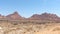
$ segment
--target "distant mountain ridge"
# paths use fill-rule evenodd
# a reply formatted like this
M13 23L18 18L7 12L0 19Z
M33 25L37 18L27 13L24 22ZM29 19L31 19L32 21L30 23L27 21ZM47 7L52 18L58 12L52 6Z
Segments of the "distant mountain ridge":
M36 14L34 14L34 15L29 18L31 19L59 19L59 17L55 14L45 13L40 14L42 15Z
M45 20L56 21L60 21L60 17L59 17L55 14L45 13L39 14L35 14L28 18L22 17L22 16L17 13L19 12L15 12L12 14L10 14L6 16L2 16L0 13L0 19L4 19L15 20L27 20L25 19L30 20Z

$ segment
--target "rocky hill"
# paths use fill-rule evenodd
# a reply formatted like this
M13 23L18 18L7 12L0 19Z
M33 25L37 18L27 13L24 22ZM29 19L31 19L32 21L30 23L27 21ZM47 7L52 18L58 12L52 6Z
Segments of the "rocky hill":
M23 16L19 15L17 11L13 13L6 16L4 16L0 15L0 20L3 20L1 19L6 20L22 20L26 21L29 20L27 21L31 20L29 21L35 20L33 21L37 20L37 22L40 21L51 21L60 22L60 17L59 17L55 14L45 13L39 14L35 14L33 15L29 18L21 17Z
M45 13L41 13L43 14L38 15L40 14L35 14L29 18L27 19L34 20L41 20L44 21L42 20L54 21L58 21L59 22L60 21L60 17L59 17L55 14Z
M17 13L19 12L15 12L12 14L10 14L6 16L8 19L16 20L20 20L24 18Z

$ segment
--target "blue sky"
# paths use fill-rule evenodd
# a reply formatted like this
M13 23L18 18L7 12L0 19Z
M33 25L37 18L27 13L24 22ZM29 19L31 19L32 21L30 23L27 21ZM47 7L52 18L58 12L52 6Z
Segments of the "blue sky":
M5 15L5 16L14 12L15 11L17 11L20 15L25 17L29 17L34 14L38 14L45 13L43 12L58 14L56 15L60 16L60 0L0 0L0 14Z

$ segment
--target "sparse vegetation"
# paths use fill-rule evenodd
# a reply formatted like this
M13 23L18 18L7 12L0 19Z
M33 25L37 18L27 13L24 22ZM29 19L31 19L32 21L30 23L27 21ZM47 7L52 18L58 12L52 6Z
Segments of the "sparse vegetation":
M50 34L48 33L52 34L56 34L59 33L60 29L59 25L60 27L60 23L50 23L42 24L44 23L37 24L28 22L27 24L25 20L25 23L20 23L20 21L17 25L16 22L12 22L8 21L10 22L5 21L1 23L0 22L0 27L3 29L0 29L0 33L3 34Z

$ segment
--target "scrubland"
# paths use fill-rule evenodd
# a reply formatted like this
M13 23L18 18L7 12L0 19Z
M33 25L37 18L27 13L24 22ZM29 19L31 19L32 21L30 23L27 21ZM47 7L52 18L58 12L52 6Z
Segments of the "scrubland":
M36 24L27 22L29 23L25 24L27 23L20 23L16 24L16 23L9 22L3 21L5 22L0 22L0 34L60 34L60 23L46 23L42 24L44 23L41 24Z

